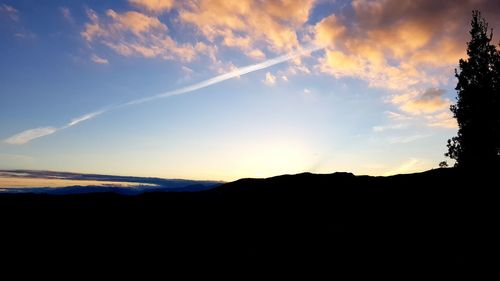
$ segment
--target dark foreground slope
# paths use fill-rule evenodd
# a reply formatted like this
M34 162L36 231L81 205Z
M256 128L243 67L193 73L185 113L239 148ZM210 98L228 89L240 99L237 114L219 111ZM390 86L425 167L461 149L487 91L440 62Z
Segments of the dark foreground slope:
M243 179L211 190L191 193L149 193L138 196L123 196L115 194L94 194L55 196L41 195L0 195L0 213L2 217L1 241L3 241L3 256L15 260L36 262L47 259L48 252L59 260L72 261L76 258L90 255L89 264L105 264L110 261L159 263L165 265L171 260L192 264L211 262L224 266L229 262L252 267L286 265L290 270L297 266L311 265L334 272L339 269L356 271L409 269L419 271L432 268L439 269L457 266L461 269L479 266L485 268L498 264L497 243L498 208L497 179L473 176L453 169L440 169L417 174L388 177L366 177L343 173L324 175L305 174L275 177L267 179Z

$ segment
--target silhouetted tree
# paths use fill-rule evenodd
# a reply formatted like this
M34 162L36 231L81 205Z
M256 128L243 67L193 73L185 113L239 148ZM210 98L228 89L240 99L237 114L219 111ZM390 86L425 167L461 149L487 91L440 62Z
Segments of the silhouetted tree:
M457 121L459 127L457 135L448 141L448 152L444 155L456 160L456 167L471 169L487 166L498 166L500 155L500 109L499 105L500 95L500 53L491 43L493 31L488 32L488 25L479 11L473 11L470 31L471 39L467 44L467 53L468 57L466 60L460 59L459 64L460 71L455 70L455 76L459 79L456 88L458 95L456 104L449 107Z

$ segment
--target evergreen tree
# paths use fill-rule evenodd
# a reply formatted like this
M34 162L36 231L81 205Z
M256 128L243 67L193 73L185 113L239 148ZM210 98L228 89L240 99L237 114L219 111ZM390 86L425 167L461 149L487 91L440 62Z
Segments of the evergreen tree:
M459 127L457 135L448 141L448 152L444 155L456 160L456 167L469 169L498 166L500 157L500 56L499 51L491 43L493 31L488 32L488 24L481 16L480 11L473 11L470 31L471 39L467 44L467 60L460 59L459 64L460 71L455 70L455 76L459 79L456 88L458 95L456 104L449 107L457 121Z

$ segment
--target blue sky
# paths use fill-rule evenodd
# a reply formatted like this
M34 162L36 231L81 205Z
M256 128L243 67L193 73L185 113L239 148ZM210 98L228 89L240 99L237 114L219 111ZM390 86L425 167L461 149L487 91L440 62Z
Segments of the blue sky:
M455 96L453 71L460 57L464 57L470 11L475 8L484 10L486 18L495 29L500 4L493 1L451 1L447 3L421 0L404 3L397 1L177 1L172 0L84 1L0 1L0 169L36 169L197 179L232 180L243 177L265 177L285 173L351 171L357 174L382 175L431 169L444 159L446 140L456 134L456 125L448 109ZM228 73L238 74L244 66L268 63L272 58L289 55L287 61L190 92L128 106L120 105L185 87ZM311 53L308 48L318 49Z

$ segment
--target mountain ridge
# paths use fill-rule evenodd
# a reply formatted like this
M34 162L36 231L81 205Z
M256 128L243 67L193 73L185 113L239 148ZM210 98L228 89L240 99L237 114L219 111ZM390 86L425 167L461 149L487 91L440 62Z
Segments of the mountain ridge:
M498 174L476 174L453 168L446 168L411 174L385 177L355 176L350 173L282 175L265 179L243 179L198 192L148 192L132 196L109 193L70 194L61 196L45 194L0 194L0 213L4 214L1 225L6 231L0 232L0 241L10 241L3 250L17 258L25 252L44 254L49 251L63 257L92 255L96 260L105 263L110 258L126 261L139 256L159 255L165 259L188 260L193 264L215 261L220 265L235 263L251 266L255 261L270 266L282 264L288 267L310 265L349 271L378 269L415 271L430 270L446 270L451 267L468 268L479 266L488 267L499 263L493 245L499 234L494 223L497 219ZM95 252L104 253L101 260Z

